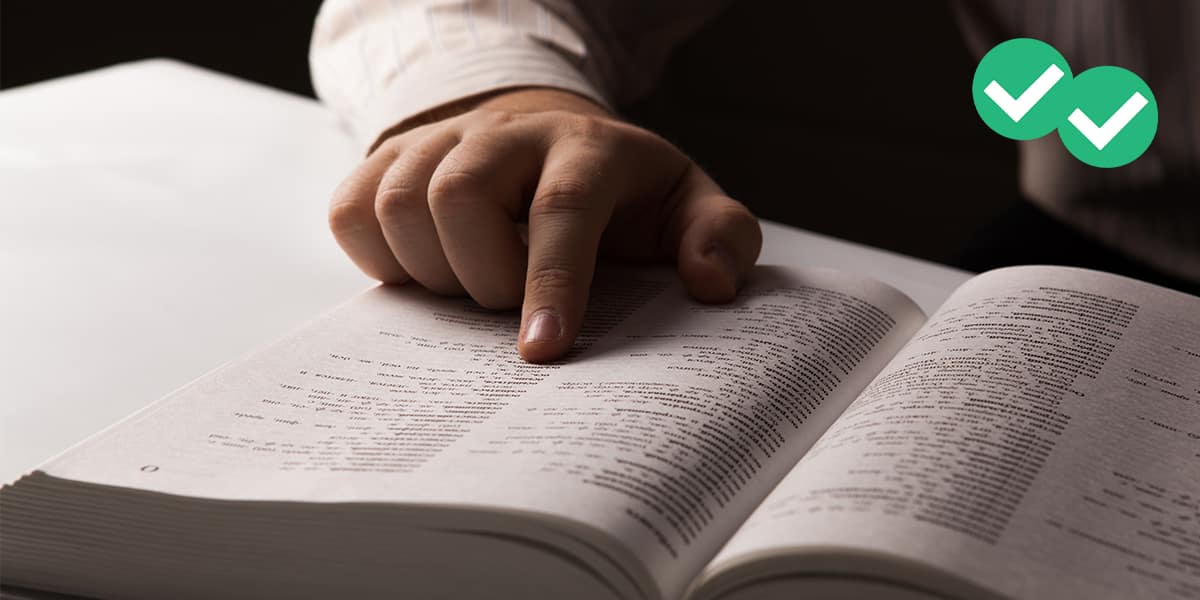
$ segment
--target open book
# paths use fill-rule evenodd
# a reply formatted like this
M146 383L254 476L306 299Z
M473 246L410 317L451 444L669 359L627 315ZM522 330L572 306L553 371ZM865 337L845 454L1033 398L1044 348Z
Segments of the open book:
M840 272L760 267L734 304L710 307L690 302L671 272L603 269L597 279L584 332L568 360L547 367L522 363L513 349L518 319L408 287L371 289L277 343L206 375L0 490L0 577L5 585L89 596L137 598L327 598L332 597L706 599L823 597L1200 598L1200 299L1120 277L1069 268L1019 267L983 273L964 284L929 319L902 293L879 282Z

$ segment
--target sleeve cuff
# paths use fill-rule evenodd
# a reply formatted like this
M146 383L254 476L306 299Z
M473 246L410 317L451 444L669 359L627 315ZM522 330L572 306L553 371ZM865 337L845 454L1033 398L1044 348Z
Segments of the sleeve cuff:
M370 149L381 134L404 120L459 99L506 88L532 86L556 88L580 94L610 108L610 104L603 96L566 57L541 42L525 37L519 37L480 47L433 55L422 61L418 67L399 75L384 89L378 91L366 104L358 134L364 152Z

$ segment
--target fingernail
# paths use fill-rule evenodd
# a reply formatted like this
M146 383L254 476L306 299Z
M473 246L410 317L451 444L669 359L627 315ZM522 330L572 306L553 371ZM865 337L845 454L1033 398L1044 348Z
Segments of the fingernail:
M548 342L558 339L562 334L561 321L556 311L549 309L539 309L528 318L523 342Z

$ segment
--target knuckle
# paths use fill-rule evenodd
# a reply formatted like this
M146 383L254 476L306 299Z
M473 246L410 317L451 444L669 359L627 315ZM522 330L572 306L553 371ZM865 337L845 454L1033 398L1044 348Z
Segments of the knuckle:
M364 229L372 217L365 208L352 201L336 201L330 204L328 215L328 224L330 229L337 237L354 234Z
M674 155L679 153L672 144L654 133L636 126L600 116L584 115L570 115L567 119L567 125L561 129L555 141L569 141L582 147L601 159L598 166L625 165L628 169L631 157L653 154L660 155Z
M387 153L398 154L402 147L405 136L402 134L398 135L393 135L388 137L379 143L378 147L371 154L383 152Z
M461 171L451 171L444 173L439 173L431 179L428 190L428 200L431 211L441 214L452 214L457 211L464 209L469 205L474 204L485 187L479 177L469 172Z
M582 283L580 275L575 270L559 264L548 264L529 267L527 295L542 298L549 296L559 296L573 292L579 288Z
M472 112L472 120L474 124L484 129L492 129L502 127L511 123L518 119L518 114L509 110L495 109L478 109Z
M381 186L376 195L375 202L375 212L380 222L385 223L395 222L420 207L424 202L424 196L418 188L405 181L398 180L389 182L385 187Z
M586 209L589 203L589 199L594 189L594 185L585 178L577 176L560 176L540 186L530 208L531 217L536 214L576 212Z
M605 134L612 128L609 120L590 115L580 115L576 114L569 117L568 124L573 133L582 137L590 138Z
M605 147L619 140L625 129L621 124L609 118L592 115L584 115L562 111L558 111L555 117L563 131L564 136L576 139L595 147Z

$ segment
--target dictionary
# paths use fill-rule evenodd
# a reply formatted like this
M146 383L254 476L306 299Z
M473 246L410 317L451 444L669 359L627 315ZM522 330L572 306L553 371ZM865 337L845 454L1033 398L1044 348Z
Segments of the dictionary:
M0 580L13 597L190 598L554 598L627 600L821 598L1200 598L1200 299L1130 279L1076 268L1029 266L993 270L968 280L931 316L886 283L833 270L759 266L734 302L717 306L693 302L668 270L611 267L598 270L583 331L567 358L547 366L524 363L513 349L519 317L407 286L377 286L271 344L184 386L0 489Z

